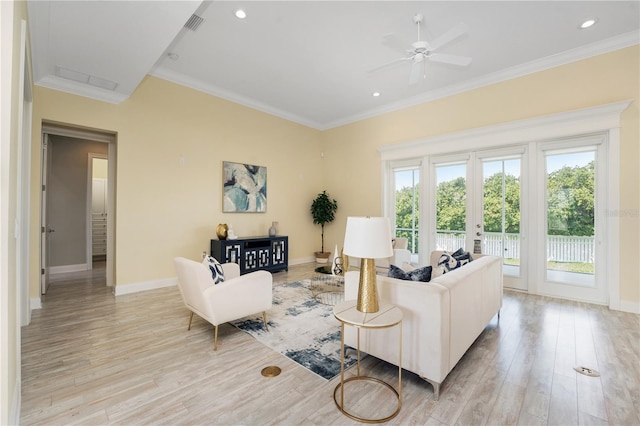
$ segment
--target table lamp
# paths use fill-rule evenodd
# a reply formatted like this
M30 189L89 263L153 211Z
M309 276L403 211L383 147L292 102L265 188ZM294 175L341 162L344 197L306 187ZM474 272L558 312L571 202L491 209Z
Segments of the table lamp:
M379 310L376 279L375 259L392 257L393 253L391 232L389 219L385 217L348 217L345 234L344 254L361 258L358 294L356 307L359 312L372 313Z

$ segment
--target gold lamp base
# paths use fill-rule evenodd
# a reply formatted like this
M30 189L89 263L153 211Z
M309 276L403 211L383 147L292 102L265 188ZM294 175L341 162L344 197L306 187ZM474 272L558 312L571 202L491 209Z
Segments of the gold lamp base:
M375 260L362 258L361 261L358 294L356 308L358 311L366 313L373 313L379 311L379 307L377 291L376 277Z

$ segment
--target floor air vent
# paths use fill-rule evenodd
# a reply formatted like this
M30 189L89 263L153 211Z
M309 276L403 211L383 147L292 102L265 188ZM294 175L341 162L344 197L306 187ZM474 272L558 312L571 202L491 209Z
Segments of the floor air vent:
M586 376L593 377L599 377L600 373L595 370L582 366L577 366L573 369L577 372Z

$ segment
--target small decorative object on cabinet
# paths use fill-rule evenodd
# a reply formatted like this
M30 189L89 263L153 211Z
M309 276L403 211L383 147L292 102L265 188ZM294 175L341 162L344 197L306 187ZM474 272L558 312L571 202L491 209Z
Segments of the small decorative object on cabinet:
M216 233L217 237L221 240L226 240L227 236L228 228L227 224L219 224L216 229Z
M233 229L232 225L228 225L227 235L227 239L232 240L234 240L238 238Z
M231 262L239 264L241 274L243 274L257 270L266 270L271 272L275 272L283 270L288 270L288 236L278 236L274 237L265 236L261 237L252 237L222 240L211 239L210 255L217 259L220 263Z
M276 236L278 231L278 227L279 223L277 221L273 221L271 226L269 229L269 236L274 237L272 236Z

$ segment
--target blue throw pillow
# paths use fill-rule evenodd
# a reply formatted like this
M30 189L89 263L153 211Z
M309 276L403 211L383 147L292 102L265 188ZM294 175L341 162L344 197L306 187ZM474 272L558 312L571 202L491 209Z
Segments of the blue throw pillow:
M222 266L214 257L206 255L203 261L203 264L208 267L211 272L214 285L225 281L224 272Z
M400 268L394 265L390 265L388 275L389 277L403 280L407 280L425 282L429 282L431 278L432 270L432 266L427 266L420 268L418 268L408 272L406 272Z

